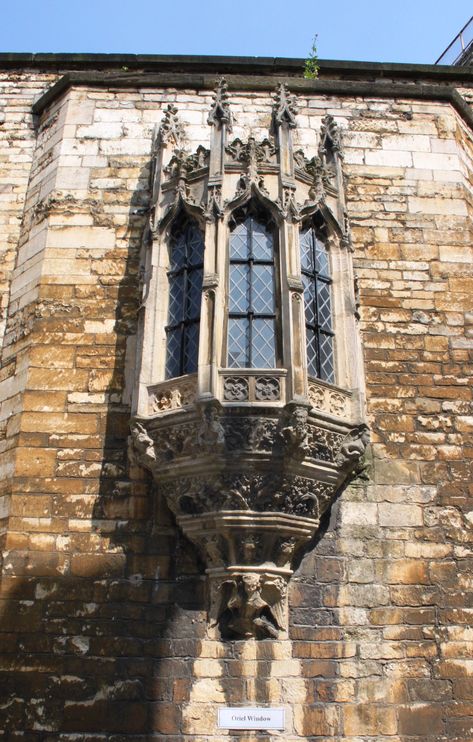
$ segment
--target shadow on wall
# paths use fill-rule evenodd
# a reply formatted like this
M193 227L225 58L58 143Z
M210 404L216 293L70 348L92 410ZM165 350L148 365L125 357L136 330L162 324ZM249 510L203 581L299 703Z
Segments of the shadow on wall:
M122 402L127 342L135 336L139 301L139 258L149 199L149 168L144 166L130 204L127 234L128 248L125 259L117 248L108 258L125 264L120 281L105 275L107 260L92 266L98 277L93 296L84 301L84 316L91 320L104 320L108 307L115 307L115 346L97 345L77 348L92 359L88 367L109 368L112 359L114 365L103 418L101 443L91 442L77 454L70 443L48 441L40 445L60 447L66 458L101 462L100 478L82 478L82 486L73 491L95 496L91 519L87 496L72 496L67 492L66 475L53 481L51 520L62 518L75 520L66 533L18 535L18 547L8 554L2 588L3 606L0 627L0 644L3 657L0 673L0 739L51 740L70 732L90 741L125 734L141 740L158 734L178 734L179 724L175 705L190 680L191 665L184 658L198 656L198 645L205 630L201 572L194 549L178 532L166 506L156 495L146 472L128 466L127 443L130 408ZM25 497L25 516L37 516L33 495ZM55 324L61 318L56 311Z

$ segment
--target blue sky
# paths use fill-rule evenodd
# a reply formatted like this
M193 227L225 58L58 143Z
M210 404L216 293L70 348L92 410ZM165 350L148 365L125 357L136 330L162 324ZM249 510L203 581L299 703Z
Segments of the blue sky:
M57 0L1 0L0 52L80 52L304 57L308 54L314 34L318 34L318 56L322 59L355 60L390 62L433 63L473 13L472 0L401 0L386 2L381 0L224 0Z

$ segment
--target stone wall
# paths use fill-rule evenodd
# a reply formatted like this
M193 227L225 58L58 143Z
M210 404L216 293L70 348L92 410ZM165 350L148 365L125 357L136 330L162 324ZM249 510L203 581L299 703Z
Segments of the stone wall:
M147 474L127 459L127 442L139 296L139 258L149 196L149 167L153 129L169 102L176 102L192 149L206 142L211 90L77 86L68 90L46 108L35 132L28 111L34 95L49 86L54 73L9 74L5 111L12 128L8 167L21 172L6 182L7 269L16 268L3 285L9 308L4 344L3 418L6 422L4 448L5 524L1 614L2 678L1 727L5 740L176 740L279 739L281 734L228 734L215 728L218 705L285 705L289 711L285 740L408 741L471 739L473 727L471 664L472 471L471 349L473 321L471 239L472 193L471 130L448 102L300 93L296 143L313 156L322 117L329 112L343 130L348 215L352 232L372 444L367 469L338 499L311 552L303 559L290 587L290 639L283 641L218 641L207 637L203 568L192 545L185 540ZM270 123L271 93L231 92L235 137L265 136Z

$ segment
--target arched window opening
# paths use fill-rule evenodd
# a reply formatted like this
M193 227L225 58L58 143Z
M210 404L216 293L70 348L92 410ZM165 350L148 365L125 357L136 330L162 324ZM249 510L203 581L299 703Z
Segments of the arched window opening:
M276 317L275 294L274 231L266 216L256 212L253 207L234 215L229 242L229 277L227 363L229 368L274 368L276 364Z
M334 333L332 329L331 288L331 277L329 255L321 232L312 224L301 231L300 238L301 267L304 290L304 300L307 353L307 363L309 375L331 383L335 382L334 347Z
M170 241L170 264L168 272L169 294L168 323L166 327L167 352L166 361L166 378L171 378L195 372L198 364L199 334L204 252L204 243L202 234L196 222L183 215L172 226Z

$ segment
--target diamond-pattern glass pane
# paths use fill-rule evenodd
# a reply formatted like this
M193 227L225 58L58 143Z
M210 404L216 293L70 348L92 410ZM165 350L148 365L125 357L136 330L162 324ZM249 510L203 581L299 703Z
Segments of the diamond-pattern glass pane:
M255 313L260 314L270 314L274 313L274 290L273 269L273 265L266 265L254 264L252 278L252 308Z
M334 383L334 367L333 344L333 337L329 335L325 335L324 333L320 333L319 343L320 347L320 378L331 383Z
M304 295L305 315L306 323L312 325L316 324L316 314L315 291L315 283L312 278L303 274L302 277L304 288Z
M248 264L235 264L230 266L230 291L229 302L230 312L247 313L249 309L250 283L250 276Z
M187 280L187 296L186 319L196 319L200 317L202 282L202 270L198 269L194 269L188 273Z
M233 368L242 368L249 367L250 360L249 355L249 319L238 319L230 318L228 321L228 367Z
M188 227L187 236L187 248L188 260L190 265L199 265L203 263L204 244L202 234L198 228L198 227L192 225Z
M334 381L334 364L332 326L330 269L329 254L324 243L316 237L316 231L311 227L300 234L300 244L302 277L304 288L304 300L306 327L308 373L330 382Z
M168 324L172 326L177 324L183 320L184 300L184 277L182 273L178 275L170 276L169 281L169 299Z
M194 323L185 328L184 341L184 350L183 367L182 374L197 372L198 358L199 328L199 323Z
M317 339L316 332L310 328L306 328L307 352L307 356L308 374L312 376L316 377L318 376L317 361Z
M266 230L264 225L257 222L253 219L251 220L252 234L252 255L255 260L259 260L272 261L273 257L273 241L272 234Z
M274 319L267 319L255 318L252 324L252 367L257 368L275 368L275 342Z
M330 278L329 256L324 243L319 240L315 240L316 246L316 268L319 274L325 277Z
M167 331L167 348L166 371L166 377L170 378L181 375L180 367L182 328L178 328Z
M184 232L175 238L171 251L170 262L170 267L171 271L175 271L181 269L185 262L186 252L186 236Z
M330 286L328 283L321 281L317 281L317 292L318 314L318 324L325 329L331 329L331 297Z
M249 227L251 219L247 219L246 221L236 226L230 236L230 260L245 260L248 258L250 245L250 234Z
M312 233L312 229L304 230L300 235L300 241L301 263L302 270L309 272L313 272L314 268L313 261L313 250Z
M203 271L204 244L202 234L197 225L190 221L185 222L176 222L172 235L172 247L170 259L168 324L167 339L166 377L170 378L195 371L197 367L199 328Z

